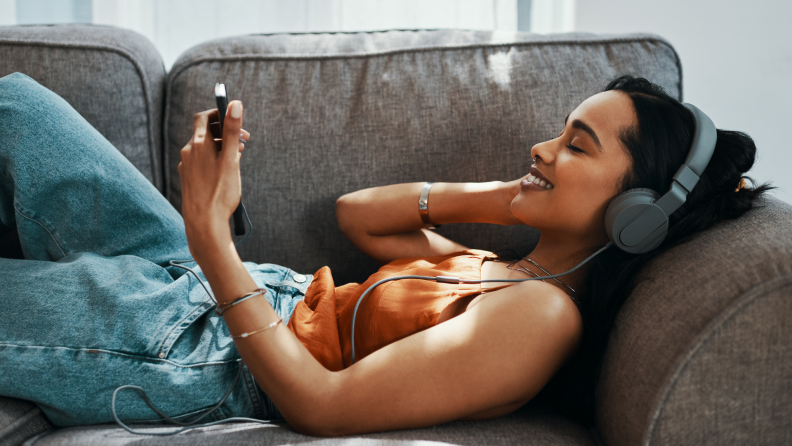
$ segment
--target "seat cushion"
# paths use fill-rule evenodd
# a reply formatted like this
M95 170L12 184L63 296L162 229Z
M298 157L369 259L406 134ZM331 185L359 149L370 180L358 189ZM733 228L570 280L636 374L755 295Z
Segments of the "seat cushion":
M181 149L191 136L193 114L214 107L213 83L225 82L231 98L245 103L245 127L252 135L242 159L243 198L255 227L252 237L239 249L243 259L258 262L273 262L310 274L325 265L330 266L337 284L365 279L378 266L360 252L339 232L334 215L334 202L341 194L368 187L404 182L433 181L510 181L528 174L531 146L556 136L567 114L586 98L602 90L609 80L626 73L644 76L666 88L674 97L681 97L681 75L678 57L672 47L659 37L646 35L598 36L587 34L537 35L528 33L446 30L284 35L256 35L216 40L191 48L177 60L168 78L165 124L167 160L167 196L178 210L182 205L177 167ZM443 226L438 231L470 247L491 250L514 249L522 253L536 243L539 232L523 227L498 227L472 224Z
M107 425L100 425L77 428L66 428L44 434L29 442L29 446L85 446L124 445L129 444L142 445L195 446L219 444L241 446L288 444L295 444L323 446L340 445L408 445L445 444L478 446L484 445L545 446L561 445L592 446L596 444L587 430L567 419L555 414L539 403L533 402L510 415L492 420L445 423L434 427L338 438L318 438L297 434L285 425L272 424L263 426L255 423L244 423L213 426L170 437L147 437L130 434L120 428ZM150 432L166 432L173 429L152 426Z
M46 432L55 428L44 415L42 411L33 403L28 401L12 398L2 397L0 400L0 445L7 446L15 446L21 444L27 439L43 432Z

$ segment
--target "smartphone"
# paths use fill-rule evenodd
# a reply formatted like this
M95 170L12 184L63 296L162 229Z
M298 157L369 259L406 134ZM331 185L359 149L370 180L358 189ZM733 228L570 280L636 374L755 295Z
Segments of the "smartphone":
M216 83L215 88L215 94L216 102L219 114L219 127L221 140L224 121L228 105L228 96L225 84L220 83ZM242 203L240 199L240 203L235 210L233 214L233 220L234 234L237 236L245 235L246 229L244 224Z

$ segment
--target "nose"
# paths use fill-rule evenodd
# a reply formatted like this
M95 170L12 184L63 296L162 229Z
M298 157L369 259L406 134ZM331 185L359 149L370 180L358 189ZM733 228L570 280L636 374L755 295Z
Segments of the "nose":
M540 159L545 165L551 163L554 157L554 151L552 145L553 140L535 144L531 149L531 156L534 160L534 163L538 163Z

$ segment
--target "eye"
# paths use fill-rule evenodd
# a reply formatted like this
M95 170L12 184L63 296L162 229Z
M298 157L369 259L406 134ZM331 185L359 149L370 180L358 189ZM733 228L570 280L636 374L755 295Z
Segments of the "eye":
M586 153L583 150L577 147L570 144L567 144L566 147L570 150L574 152L582 153Z

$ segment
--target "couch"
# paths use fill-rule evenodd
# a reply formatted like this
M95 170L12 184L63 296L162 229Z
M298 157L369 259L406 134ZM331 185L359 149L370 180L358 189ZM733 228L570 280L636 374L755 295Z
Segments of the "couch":
M524 175L530 162L529 148L557 134L567 113L617 75L627 73L647 77L680 99L683 94L681 61L671 44L654 35L533 34L512 32L432 30L299 34L248 35L205 42L184 52L167 73L158 52L146 38L128 30L92 25L0 26L0 76L22 71L65 98L180 210L179 151L190 136L193 113L214 107L213 83L226 82L231 97L245 101L245 128L253 134L242 161L243 197L254 225L253 235L239 249L244 260L282 264L307 274L329 264L338 283L361 280L376 269L376 264L355 249L336 227L334 199L351 190L397 182L511 180ZM511 415L488 421L451 422L430 428L329 439L298 435L283 423L218 425L171 437L135 436L112 424L55 429L33 402L0 397L0 445L119 445L298 444L332 445L383 444L671 445L792 444L792 206L769 196L745 216L719 225L655 259L620 312L608 345L597 390L596 425L589 429L534 401ZM495 251L509 248L526 253L539 237L533 228L446 224L438 231L467 245Z

